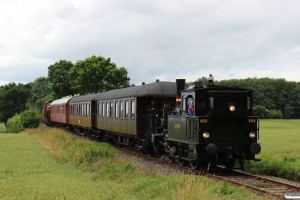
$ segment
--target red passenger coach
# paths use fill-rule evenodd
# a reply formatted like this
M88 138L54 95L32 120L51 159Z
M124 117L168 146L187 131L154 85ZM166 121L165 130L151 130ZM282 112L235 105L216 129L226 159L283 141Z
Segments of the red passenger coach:
M64 97L64 98L53 101L50 105L51 105L51 119L52 123L54 123L58 125L64 125L69 123L69 102L72 97Z

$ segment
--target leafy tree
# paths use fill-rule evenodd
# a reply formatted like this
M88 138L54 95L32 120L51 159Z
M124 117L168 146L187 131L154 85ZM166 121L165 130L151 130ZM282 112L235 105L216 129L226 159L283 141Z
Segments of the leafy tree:
M207 84L207 77L201 77L203 78L199 78L194 81L194 82L189 82L186 82L185 85L186 88L190 88L189 87L194 85L194 83L195 82L199 82L204 86L208 85Z
M16 84L17 83L9 83L9 84L2 86L0 86L0 122L4 122L5 125L7 125L7 120L12 117L16 114L26 110L26 104L28 99L30 95L30 85L28 84L25 85L20 83Z
M71 61L61 60L60 61L48 67L48 76L52 89L54 93L54 98L60 98L66 96L73 95L77 92L71 89L71 80L74 77L70 77L69 74L70 69L73 67L73 63Z
M129 82L130 78L126 75L128 74L127 70L123 67L118 68L115 63L112 63L110 58L105 58L101 56L92 56L84 60L80 60L76 63L74 65L70 70L69 77L73 77L72 82L72 89L80 94L94 93L99 92L125 87L129 87Z
M51 86L48 78L44 77L39 77L33 82L29 83L31 87L31 94L32 94L28 101L29 107L34 108L38 108L36 109L42 110L44 103L48 100L54 99Z
M217 84L227 86L231 86L235 87L235 86L247 88L254 90L253 96L253 100L254 106L259 105L266 106L264 107L270 111L274 110L276 111L280 110L284 118L300 118L300 83L291 82L281 78L280 79L264 78L248 78L246 79L235 79L218 81Z

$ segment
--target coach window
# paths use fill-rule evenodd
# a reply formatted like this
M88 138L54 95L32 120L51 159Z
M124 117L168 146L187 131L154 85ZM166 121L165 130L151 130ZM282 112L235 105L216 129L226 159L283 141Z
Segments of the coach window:
M105 104L106 103L102 102L102 117L105 117Z
M85 113L87 117L88 115L88 103L86 103L86 113Z
M98 111L99 113L99 117L102 117L102 104L103 103L99 102L99 111Z
M115 101L115 117L118 118L119 117L118 114L118 109L119 111L118 106L118 101Z
M83 116L87 115L86 114L86 103L84 103L83 106Z
M110 116L109 113L110 115L109 110L110 112L109 102L106 102L106 117L110 117Z
M85 113L84 113L87 117L88 113L88 103L86 103L85 106Z
M85 106L85 115L88 116L88 103L86 103Z
M133 98L131 101L131 119L134 119L135 117L135 101Z
M113 101L111 101L110 104L110 117L113 118Z
M120 113L119 111L120 115L120 119L124 118L123 117L123 100L121 100L120 103Z
M99 117L102 117L102 104L103 103L99 102L99 111L98 111L99 113Z
M128 119L129 111L128 104L129 106L128 101L129 100L125 100L125 118Z

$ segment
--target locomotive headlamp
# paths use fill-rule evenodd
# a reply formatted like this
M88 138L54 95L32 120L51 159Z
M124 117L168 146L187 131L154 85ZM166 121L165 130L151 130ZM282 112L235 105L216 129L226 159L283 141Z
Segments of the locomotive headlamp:
M235 111L235 105L233 103L229 103L228 105L228 109L232 112Z
M254 138L256 134L254 133L256 132L252 131L249 133L249 137L252 138Z
M205 139L208 139L210 135L209 132L205 132L202 134Z

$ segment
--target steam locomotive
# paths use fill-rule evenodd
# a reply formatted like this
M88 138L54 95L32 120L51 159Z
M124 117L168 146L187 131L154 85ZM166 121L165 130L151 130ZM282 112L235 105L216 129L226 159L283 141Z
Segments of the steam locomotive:
M189 165L192 169L196 169L200 166L205 166L208 172L213 165L221 164L231 170L234 166L237 159L242 170L244 170L244 160L261 161L254 156L260 153L261 147L258 142L259 136L259 122L257 116L252 116L253 90L236 87L226 87L215 85L211 74L206 85L196 82L192 88L185 89L185 79L178 79L174 82L158 81L153 83L119 89L93 94L72 96L46 102L44 106L44 117L47 125L63 127L78 134L90 137L102 141L107 141L116 145L125 145L135 147L138 151L152 155L166 158L171 162L177 162L181 165ZM147 107L153 99L158 103L159 114L156 120L156 130L153 134L150 130L149 117L147 111ZM189 115L187 107L193 107L193 116Z

